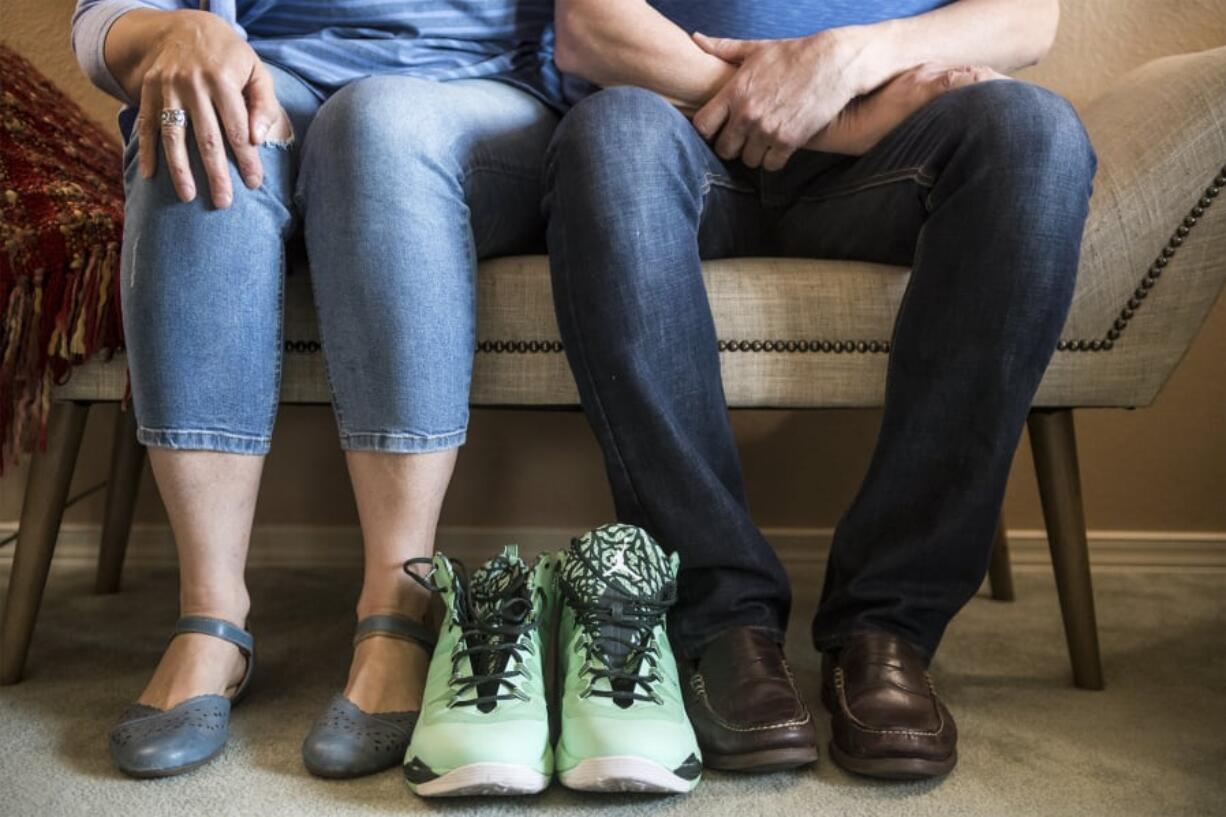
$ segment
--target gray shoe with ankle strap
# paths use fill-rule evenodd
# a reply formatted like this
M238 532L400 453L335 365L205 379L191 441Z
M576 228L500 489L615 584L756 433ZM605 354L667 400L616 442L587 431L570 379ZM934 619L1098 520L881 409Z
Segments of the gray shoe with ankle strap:
M221 619L195 616L179 618L171 638L188 632L216 637L236 645L247 660L247 666L240 684L232 697L213 694L192 697L169 709L164 710L138 703L129 706L109 733L109 748L117 767L126 774L140 778L166 777L194 769L216 756L227 742L230 709L246 694L254 669L253 638L249 632Z
M339 692L333 697L324 713L316 720L301 746L305 767L314 775L327 778L350 778L368 775L402 764L419 712L366 713ZM376 635L396 638L418 644L430 655L437 639L437 634L420 622L399 615L376 615L359 621L353 645Z

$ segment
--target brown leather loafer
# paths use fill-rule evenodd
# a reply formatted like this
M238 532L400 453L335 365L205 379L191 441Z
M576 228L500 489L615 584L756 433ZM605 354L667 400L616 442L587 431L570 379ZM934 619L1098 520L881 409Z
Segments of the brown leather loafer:
M734 771L763 772L794 768L815 762L818 758L815 722L801 698L781 648L765 633L749 627L736 627L724 632L707 647L697 662L682 666L685 704L703 753L705 767Z
M823 655L823 702L832 714L831 756L839 766L851 772L880 778L908 780L946 775L956 765L956 727L952 717L935 693L924 656L916 648L897 636L882 631L857 634L838 652Z

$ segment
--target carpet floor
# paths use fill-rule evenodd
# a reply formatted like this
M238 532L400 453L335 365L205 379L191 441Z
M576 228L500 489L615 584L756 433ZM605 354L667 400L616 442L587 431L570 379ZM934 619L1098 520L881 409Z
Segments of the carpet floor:
M251 573L260 667L250 698L233 715L231 743L219 759L187 776L157 781L129 781L113 769L106 751L106 730L153 668L176 610L175 580L164 569L132 568L118 596L92 595L92 576L85 569L56 569L49 584L24 683L0 689L0 815L321 815L427 812L460 815L524 814L799 815L1226 815L1226 573L1100 572L1095 578L1108 690L1096 693L1072 688L1055 592L1048 571L1018 571L1016 603L974 599L950 629L934 669L935 680L960 726L960 764L945 781L885 785L844 774L824 755L816 768L756 777L710 772L689 797L583 796L555 786L542 795L526 799L422 801L409 794L397 770L350 783L315 780L301 766L298 746L310 722L345 677L358 573L347 569L252 569ZM805 636L818 585L813 569L794 569L797 599L789 652L816 714L819 663ZM820 717L823 748L829 733Z

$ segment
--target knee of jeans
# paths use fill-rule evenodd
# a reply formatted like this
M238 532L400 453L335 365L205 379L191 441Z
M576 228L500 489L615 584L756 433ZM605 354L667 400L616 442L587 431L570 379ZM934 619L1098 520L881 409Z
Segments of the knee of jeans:
M293 179L293 164L291 142L270 141L258 147L257 154L262 172L262 183L256 190L251 189L243 182L233 154L229 149L224 152L229 167L233 204L219 213L239 213L243 211L241 204L258 201L261 197L284 215L288 215ZM155 173L147 179L139 171L139 135L133 132L124 154L125 216L129 222L142 217L161 217L165 206L180 205L164 150L158 144ZM212 210L209 193L210 186L193 132L189 123L185 141L189 170L196 189L196 196L192 204L198 209Z
M373 168L387 168L393 159L399 172L415 163L436 164L457 153L457 134L451 126L445 109L428 96L437 84L429 81L408 82L404 76L373 76L351 83L329 98L320 109L312 125L307 144L308 155L314 147ZM364 156L371 161L362 162Z
M655 93L636 87L617 87L600 91L582 100L567 113L555 131L546 155L547 179L549 186L569 179L590 184L592 176L603 177L600 181L613 184L623 180L635 187L642 187L629 170L647 170L661 166L672 167L684 162L688 151L687 135L693 126L671 103Z
M994 80L965 87L954 92L959 117L965 124L967 139L972 148L984 152L984 160L996 167L1019 171L1029 179L1040 184L1064 186L1079 193L1088 188L1097 167L1096 155L1078 114L1066 99L1042 87L1015 80Z

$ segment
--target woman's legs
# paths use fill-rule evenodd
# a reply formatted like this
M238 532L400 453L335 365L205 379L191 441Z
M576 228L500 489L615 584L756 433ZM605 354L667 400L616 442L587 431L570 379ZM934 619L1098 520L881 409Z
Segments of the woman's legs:
M180 615L216 617L244 626L250 603L244 580L247 546L264 457L209 451L178 451L152 446L149 450L150 464L175 535L180 565ZM206 635L186 634L172 639L139 702L164 710L196 694L223 694L242 679L246 662L234 645Z
M246 189L233 169L234 202L225 210L214 209L203 196L187 204L177 200L161 157L155 177L146 180L137 173L135 136L125 154L126 210L121 289L126 344L139 439L149 447L151 465L179 550L181 614L214 616L244 627L249 603L243 572L264 453L268 448L279 395L284 242L292 226L291 205L297 150L283 143L268 143L260 149L265 181L257 190ZM236 647L217 638L191 634L173 639L140 701L164 709L199 694L223 693L240 680L245 663ZM280 100L300 134L319 104L309 88L272 67ZM198 178L203 178L193 139L188 138L189 156Z
M357 609L358 620L377 614L402 614L418 620L424 619L430 600L428 591L404 574L402 566L407 557L431 555L440 508L456 461L457 448L422 454L391 454L354 450L345 454L357 502L364 542L364 578ZM367 712L416 710L421 698L426 655L415 643L393 638L368 638L359 643L355 649L345 696Z
M528 93L491 80L439 83L404 77L375 77L356 82L331 97L319 111L304 147L297 199L303 213L314 293L342 446L346 451L364 536L366 566L358 617L390 611L421 618L428 599L400 569L405 558L430 555L443 497L467 426L469 385L476 334L476 262L479 257L537 250L544 244L539 205L543 154L557 119ZM395 638L368 638L356 649L346 694L366 713L417 709L427 661L423 650Z

